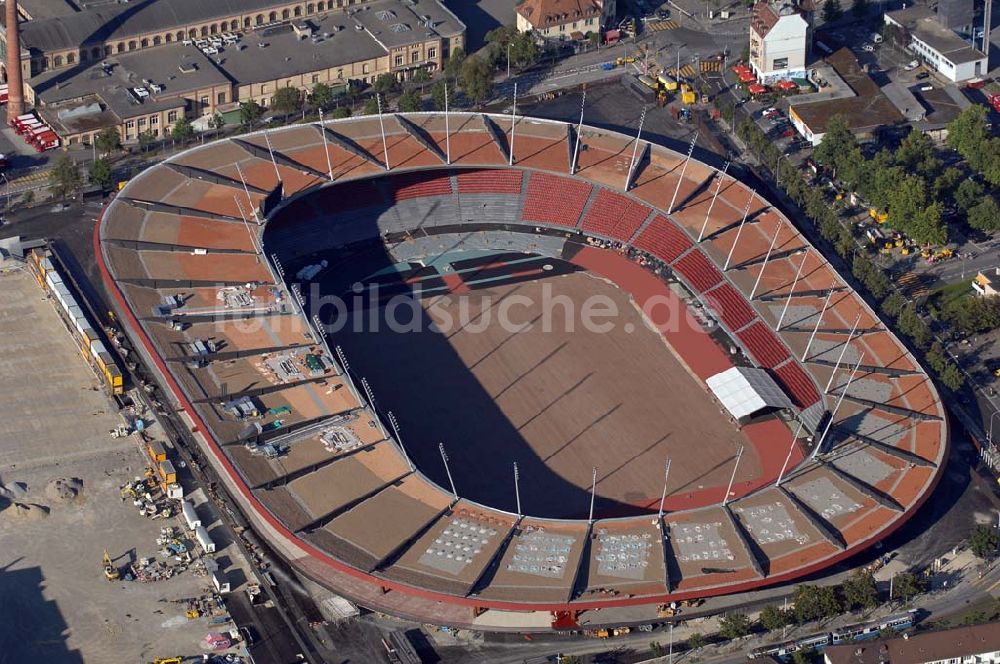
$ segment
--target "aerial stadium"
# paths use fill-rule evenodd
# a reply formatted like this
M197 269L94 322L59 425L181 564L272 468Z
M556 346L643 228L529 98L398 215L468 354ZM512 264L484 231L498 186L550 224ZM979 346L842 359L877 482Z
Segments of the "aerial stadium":
M511 616L543 616L542 628L595 624L654 619L664 603L749 591L810 576L876 544L905 522L935 489L947 454L949 428L935 386L908 350L781 212L728 172L635 136L550 120L474 113L420 113L351 118L275 129L195 147L139 173L106 207L95 229L95 250L119 319L258 534L302 574L366 607L435 624L488 628L517 624Z

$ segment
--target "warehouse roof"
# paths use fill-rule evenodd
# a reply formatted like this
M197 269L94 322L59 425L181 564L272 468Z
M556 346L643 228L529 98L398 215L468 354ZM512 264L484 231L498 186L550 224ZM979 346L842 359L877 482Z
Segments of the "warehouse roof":
M937 21L935 13L926 7L920 6L916 6L887 13L888 18L905 28L913 37L926 44L932 49L940 54L951 63L958 64L977 61L986 58L985 54L973 47L965 40L952 30L947 28Z
M461 34L465 25L437 0L385 0L380 2L367 3L348 12L357 24L364 27L379 44L388 49L428 39L438 35L449 36Z

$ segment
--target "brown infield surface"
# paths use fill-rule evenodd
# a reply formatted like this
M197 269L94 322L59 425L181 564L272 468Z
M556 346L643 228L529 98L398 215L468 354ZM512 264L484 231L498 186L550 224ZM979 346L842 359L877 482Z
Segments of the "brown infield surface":
M602 278L579 272L422 300L424 323L432 319L439 330L390 331L384 323L375 331L356 332L353 324L334 336L361 375L368 377L380 406L397 416L404 445L419 469L443 486L449 486L437 445L444 442L458 492L463 497L505 510L516 511L512 463L518 463L523 513L562 518L587 517L592 469L597 467L596 512L602 516L631 514L658 507L667 457L671 459L669 494L697 491L711 487L723 490L731 475L736 453L744 438L707 392L703 383L688 372L658 330L650 325L628 294ZM761 470L755 449L747 445L737 476L738 483L759 477ZM591 319L603 327L583 325L582 310L589 297L594 308L615 313Z

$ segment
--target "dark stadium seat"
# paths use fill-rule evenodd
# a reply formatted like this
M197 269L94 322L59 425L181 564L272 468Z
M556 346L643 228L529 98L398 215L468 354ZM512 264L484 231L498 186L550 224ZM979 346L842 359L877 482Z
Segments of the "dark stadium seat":
M756 313L743 297L734 287L726 282L704 294L705 303L715 311L722 321L730 330L735 331L745 326L756 318Z
M520 194L522 190L522 175L521 171L497 170L490 170L459 171L457 175L458 190L459 194L501 194L505 193L514 194Z
M671 263L678 258L681 254L692 246L692 242L683 231L662 215L657 215L633 243L635 247L652 255L667 263Z
M766 368L774 368L791 356L787 349L763 322L758 321L737 334L744 347L751 355L758 364Z
M583 229L588 231L625 242L629 240L649 215L651 208L629 198L605 189L600 189L597 194L583 221Z
M779 382L790 396L795 405L801 408L805 408L819 401L820 397L814 384L805 373L797 361L792 360L774 370Z
M701 251L695 249L673 264L673 269L684 278L690 286L700 293L704 293L724 280L721 273Z
M530 175L527 194L522 214L522 219L529 222L536 222L571 227L575 227L591 193L592 185L578 180L535 172Z
M382 206L386 203L374 180L360 180L362 181L349 182L321 190L312 196L313 202L318 209L324 209L340 211L371 207Z

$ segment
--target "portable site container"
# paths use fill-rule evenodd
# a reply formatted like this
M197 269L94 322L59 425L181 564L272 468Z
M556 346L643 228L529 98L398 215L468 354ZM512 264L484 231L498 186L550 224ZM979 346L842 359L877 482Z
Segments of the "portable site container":
M165 460L159 463L158 467L161 478L165 484L171 484L177 481L175 469L171 461Z
M46 256L40 260L40 266L43 272L47 274L54 271L54 266L52 262L50 257Z
M195 535L198 542L206 553L213 553L217 550L215 544L210 537L207 531L203 526L200 525L195 528Z
M185 521L190 529L194 530L202 525L201 521L198 517L193 505L187 501L182 501L182 510Z
M211 574L214 587L219 594L227 594L232 590L229 582L221 571L215 570Z
M123 376L119 368L113 364L106 367L104 371L105 378L114 395L119 395L123 394Z
M105 352L100 352L95 355L94 356L99 369L102 373L106 372L109 366L114 366L113 360L109 353Z
M166 451L162 443L154 440L147 443L147 454L154 463L159 463L163 461L166 461L167 457Z
M91 346L91 353L95 359L100 359L100 355L103 354L108 355L107 350L102 341L95 341ZM108 365L105 361L105 367Z
M49 271L44 278L46 282L50 288L55 288L56 284L61 284L63 283L62 279L58 273L54 271Z

